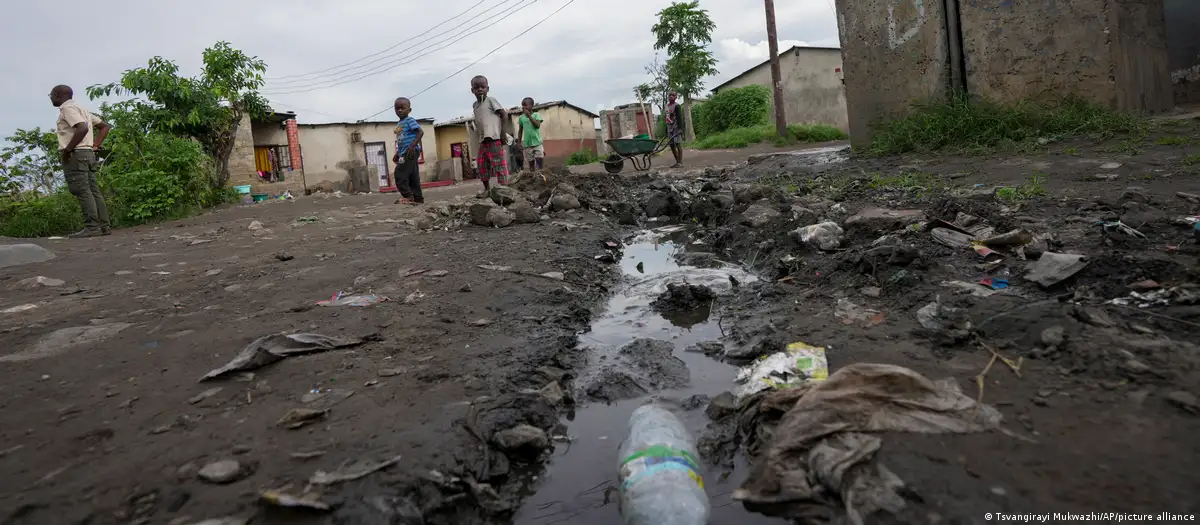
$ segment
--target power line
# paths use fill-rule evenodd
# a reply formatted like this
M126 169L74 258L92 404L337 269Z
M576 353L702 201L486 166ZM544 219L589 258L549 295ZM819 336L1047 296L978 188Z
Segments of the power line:
M429 28L424 32L397 43L383 50L343 64L339 64L323 70L300 74L290 75L286 75L278 77L267 77L267 80L278 80L303 77L320 74L345 66L351 65L365 59L380 55L389 51L400 45L429 33L434 29L449 22L458 18L482 4L488 0L482 0L463 11L450 18L443 21Z
M472 16L462 21L457 27L443 31L435 35L408 46L399 51L352 66L341 68L339 70L315 76L311 78L286 80L271 83L278 89L287 90L301 89L324 83L334 82L343 77L360 74L364 69L382 62L386 65L389 60L409 58L424 51L421 48L406 54L407 51L419 48L432 40L438 40L431 45L437 45L441 38L452 33L451 38L461 35L488 22L488 17L481 20L475 21L480 18L500 15L516 6L505 7L494 13L488 12L509 3L514 0L503 0L498 4L481 10ZM519 4L526 0L517 0Z
M406 98L412 99L424 93L475 65L496 52L545 22L556 14L572 4L575 0L567 0L569 1L533 25L469 64L411 96ZM368 120L392 108L388 107L360 120L360 122Z
M328 79L320 80L305 86L289 86L274 90L264 90L264 94L270 94L283 95L308 92L321 89L325 89L357 81L384 73L402 65L411 63L419 59L446 48L475 34L474 29L485 24L496 24L541 0L519 0L526 3L515 6L500 18L483 20L472 26L461 29L458 33L451 35L452 40L447 41L436 47L429 46L392 61L379 65L380 68L356 74L350 78Z

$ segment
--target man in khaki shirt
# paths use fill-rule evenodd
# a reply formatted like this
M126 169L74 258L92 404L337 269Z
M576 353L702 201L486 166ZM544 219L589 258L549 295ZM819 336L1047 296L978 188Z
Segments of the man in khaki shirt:
M53 105L59 109L59 116L56 123L56 132L68 189L79 201L85 220L85 229L70 236L77 238L111 234L108 212L97 181L98 168L95 151L100 146L112 127L74 102L70 86L60 85L53 88L49 96Z

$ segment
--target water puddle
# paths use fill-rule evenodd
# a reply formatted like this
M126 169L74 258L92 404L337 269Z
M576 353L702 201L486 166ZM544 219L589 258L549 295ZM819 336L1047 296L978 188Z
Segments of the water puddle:
M721 295L731 290L731 277L742 283L755 281L754 276L735 266L699 267L679 264L673 256L680 251L703 252L705 247L689 244L688 232L681 227L669 227L642 233L627 243L619 263L626 278L603 310L593 321L590 332L580 335L580 345L589 352L589 371L581 372L580 382L600 366L615 361L620 348L637 339L648 338L671 342L675 356L685 362L691 375L688 387L652 393L655 398L681 401L698 394L712 396L733 388L737 369L699 353L683 351L692 344L722 339L721 320L712 316L711 307L668 318L652 310L649 304L673 283L705 284ZM554 458L542 477L530 488L537 491L526 498L514 521L520 525L541 525L561 523L576 525L609 525L620 523L617 488L617 454L632 412L647 401L648 396L609 404L581 402L567 425L571 443L558 445ZM746 512L740 505L729 498L745 476L745 465L738 465L732 474L725 468L703 465L705 485L712 505L711 523L776 524L787 522ZM675 411L697 440L709 422L702 405L693 411Z

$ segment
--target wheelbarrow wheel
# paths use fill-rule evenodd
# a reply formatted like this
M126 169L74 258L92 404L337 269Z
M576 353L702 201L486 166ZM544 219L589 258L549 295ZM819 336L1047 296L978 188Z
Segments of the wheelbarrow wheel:
M623 170L624 164L624 158L617 154L611 154L608 158L603 161L604 166L607 172L611 174L618 174Z

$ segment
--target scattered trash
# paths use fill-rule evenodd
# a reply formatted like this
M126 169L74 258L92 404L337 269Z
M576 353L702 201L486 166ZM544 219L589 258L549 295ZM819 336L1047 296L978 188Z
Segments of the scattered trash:
M264 228L263 224L259 221L258 220L254 220L249 224L248 229L251 230L260 230Z
M374 294L358 294L344 295L344 292L340 291L327 300L316 301L319 306L340 306L363 307L374 305L389 300L386 297Z
M308 480L310 484L317 485L330 485L363 478L377 471L381 470L399 462L403 456L398 455L390 459L376 463L365 463L361 462L348 464L344 464L336 471L332 473L318 470Z
M999 290L1004 289L1008 287L1008 281L1004 279L994 278L984 278L979 281L980 284L988 287L994 290Z
M36 304L24 304L22 305L14 306L0 311L0 313L9 314L22 312L34 309L39 306Z
M401 278L406 278L426 273L430 271L429 269L410 269L406 268L399 272Z
M883 322L884 318L884 314L876 310L865 308L856 304L852 301L846 298L842 298L837 301L834 313L835 317L842 319L842 323L847 325L858 323L862 323L864 327L869 327L877 325Z
M406 296L402 303L406 304L412 304L426 297L426 294L418 290L413 292Z
M544 272L546 273L537 274L538 276L543 277L549 279L563 281L561 280L565 280L565 274L562 272Z
M1137 238L1145 239L1148 237L1139 231L1125 224L1119 220L1114 221L1104 222L1097 223L1102 225L1104 231L1110 233L1116 231L1118 231Z
M378 376L383 377L391 377L403 374L409 371L405 368L391 368L389 369L381 369L377 371Z
M280 491L272 490L268 490L260 493L260 499L268 504L281 507L296 508L303 508L321 511L327 511L331 510L330 505L322 502L314 495L294 496Z
M859 525L879 511L895 513L905 507L905 500L899 493L905 486L902 480L877 462L875 452L881 445L883 432L907 432L937 434L981 432L998 426L1002 418L999 412L964 395L953 378L934 382L911 370L893 365L859 363L843 367L823 381L768 393L758 403L760 414L772 409L785 412L778 424L769 429L748 429L747 435L774 435L769 447L763 445L746 481L732 495L733 500L742 502L748 510L795 519L808 515L846 514L845 522Z
M998 293L994 290L981 286L981 283L976 283L961 281L943 281L940 285L945 287L958 289L977 297L989 297Z
M300 223L315 223L320 221L319 217L313 216L302 216L304 217L299 217L296 221Z
M824 380L828 375L828 365L824 348L812 346L802 342L795 342L787 345L785 351L764 356L755 362L740 369L735 382L744 385L735 392L739 400L761 391L769 389L790 388L807 382Z
M616 263L616 258L613 254L609 253L605 253L603 254L594 256L594 259L600 262L605 263Z
M300 408L293 408L277 421L275 425L289 429L298 429L316 421L327 417L329 410L320 410Z
M622 524L631 525L700 525L709 523L710 505L705 489L694 441L681 421L667 409L653 403L635 409L629 420L629 433L619 450L619 509Z
M495 323L495 321L490 319L478 319L469 323L471 326L478 327L485 327Z
M514 268L510 266L488 265L478 265L478 268L486 270L504 272L510 272L514 270Z
M205 272L205 276L209 276L209 277L218 275L219 274L224 270L222 269L212 269Z
M435 270L427 273L427 276L430 277L438 278L447 276L449 272L445 270Z
M1089 262L1085 256L1074 254L1062 254L1051 252L1045 252L1036 262L1031 265L1028 274L1024 277L1030 281L1036 282L1044 288L1048 288L1071 277L1083 269Z
M296 334L274 334L257 339L245 347L235 358L225 365L211 371L199 380L203 381L213 379L232 372L256 369L294 355L322 352L361 344L364 340L357 338L334 337L310 333L298 333Z
M644 264L643 262L639 262L636 266L636 270L640 273L645 273L644 270Z

